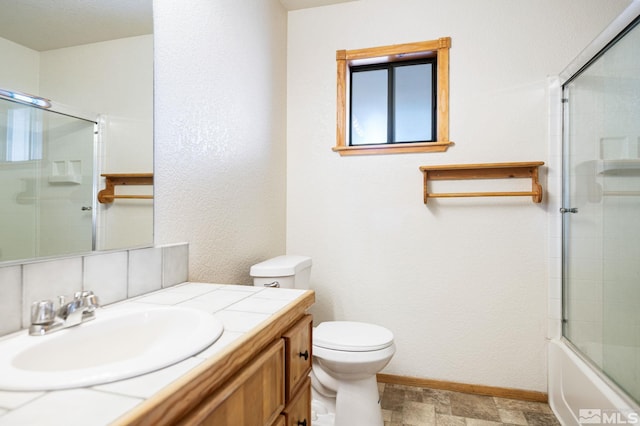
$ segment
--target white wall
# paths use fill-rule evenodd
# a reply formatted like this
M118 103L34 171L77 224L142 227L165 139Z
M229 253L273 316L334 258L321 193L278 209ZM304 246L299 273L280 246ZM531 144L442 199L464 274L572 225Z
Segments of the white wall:
M20 166L14 166L0 165L0 221L10 226L0 226L0 259L10 259L30 257L35 256L35 227L36 219L33 205L21 205L16 203L16 196L27 189L25 182L33 178L33 170ZM37 93L39 85L38 70L40 57L38 52L24 47L6 39L0 37L0 58L11 58L11 66L0 66L0 89L32 93ZM5 141L6 137L7 116L6 112L8 107L0 109L0 141Z
M7 90L36 94L39 90L39 65L40 57L39 52L25 47L4 38L0 38L0 57L5 58L11 58L11 66L6 66L0 67L0 88Z
M629 1L566 0L556 1L497 0L493 2L417 0L365 0L333 6L290 12L288 25L287 138L287 252L313 256L312 287L317 290L316 321L331 319L361 320L378 323L394 331L398 351L385 373L541 391L546 391L545 335L548 273L546 203L534 204L528 199L442 199L423 204L420 165L547 160L547 76L557 73L627 5ZM335 143L335 51L433 39L452 36L450 79L450 135L455 144L447 153L352 157L341 157L330 150ZM478 186L470 182L456 185Z
M285 167L286 13L278 0L237 0L175 2L171 0L155 0L154 5L155 59L155 162L156 178L155 243L185 241L190 243L190 280L245 283L250 282L248 271L251 264L285 251Z
M69 106L102 115L101 132L101 144L98 151L100 168L99 173L147 173L153 171L153 35L145 35L41 52L40 71L40 95ZM110 249L152 244L153 238L153 200L118 200L111 204L98 204L98 249ZM117 187L116 192L120 194L152 194L152 187ZM104 188L104 179L100 178L99 189Z

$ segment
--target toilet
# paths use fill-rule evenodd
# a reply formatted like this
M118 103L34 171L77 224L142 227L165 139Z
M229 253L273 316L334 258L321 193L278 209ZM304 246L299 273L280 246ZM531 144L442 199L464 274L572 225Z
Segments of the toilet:
M317 426L351 426L356 425L383 426L383 421L376 379L376 374L388 364L396 351L392 332L381 326L362 322L344 321L327 321L316 326L313 331L312 353L313 357L311 377L312 381L312 425ZM294 255L282 255L251 266L250 272L255 286L308 289L312 261L310 257Z

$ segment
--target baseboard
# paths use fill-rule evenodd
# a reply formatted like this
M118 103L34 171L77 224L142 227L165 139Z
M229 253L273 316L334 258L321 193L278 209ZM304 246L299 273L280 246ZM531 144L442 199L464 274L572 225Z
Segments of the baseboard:
M488 386L444 381L386 374L379 373L376 380L380 383L396 384L421 387L475 394L530 401L541 402L548 402L548 394L541 392L517 389Z

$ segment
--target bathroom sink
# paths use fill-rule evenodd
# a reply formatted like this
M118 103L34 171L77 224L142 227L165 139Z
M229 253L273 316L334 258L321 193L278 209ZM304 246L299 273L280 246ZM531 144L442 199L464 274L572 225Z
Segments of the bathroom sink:
M96 313L96 319L79 325L44 336L29 336L26 331L14 334L0 341L0 390L19 391L53 390L81 387L107 383L151 372L181 361L201 351L217 340L223 332L223 324L208 313L193 309L174 307L159 307L130 303L99 309Z

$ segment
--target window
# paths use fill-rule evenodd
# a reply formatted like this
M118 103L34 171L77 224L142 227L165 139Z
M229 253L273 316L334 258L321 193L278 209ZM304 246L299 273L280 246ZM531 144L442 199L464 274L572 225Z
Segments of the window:
M435 123L434 80L436 76L433 58L409 62L399 62L351 67L350 94L350 146L373 144L435 141Z
M338 80L337 89L337 142L333 150L343 155L382 154L416 152L445 152L451 144L448 133L448 55L451 38L442 38L438 40L358 50L342 50L337 52Z
M38 110L31 107L21 106L13 106L5 112L7 119L5 136L2 140L2 152L0 155L0 160L7 162L18 162L42 159L42 113Z

